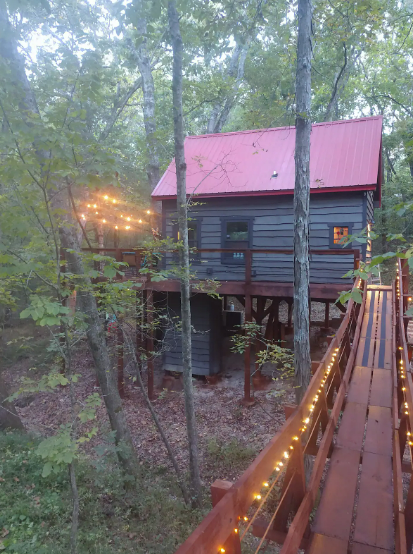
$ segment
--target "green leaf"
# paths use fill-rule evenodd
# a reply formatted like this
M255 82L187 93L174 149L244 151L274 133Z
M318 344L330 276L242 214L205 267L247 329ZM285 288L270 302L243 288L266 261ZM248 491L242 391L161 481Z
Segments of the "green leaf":
M362 294L360 290L356 288L354 288L351 293L351 298L357 303L361 304L362 302Z

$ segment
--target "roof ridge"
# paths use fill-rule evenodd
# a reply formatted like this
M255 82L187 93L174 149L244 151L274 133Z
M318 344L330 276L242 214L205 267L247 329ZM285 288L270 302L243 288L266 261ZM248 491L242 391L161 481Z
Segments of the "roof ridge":
M262 133L278 131L289 130L295 130L295 125L288 126L274 128L270 127L266 128L256 129L237 131L231 131L223 133L214 133L198 135L189 135L184 139L194 139L216 137L222 137L230 135L238 135L247 134ZM313 123L312 127L326 126L343 124L350 123L357 123L366 121L377 120L383 120L383 115L377 115L375 116L367 116L362 118L341 120L325 122Z

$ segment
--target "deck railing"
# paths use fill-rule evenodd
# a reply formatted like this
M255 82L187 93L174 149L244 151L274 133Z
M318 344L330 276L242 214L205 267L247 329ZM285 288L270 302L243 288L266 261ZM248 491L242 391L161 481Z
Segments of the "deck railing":
M406 335L407 320L405 314L408 304L408 292L409 274L406 262L399 259L397 263L397 272L396 281L393 285L394 306L393 313L393 342L394 346L393 367L393 440L393 479L394 501L395 543L395 554L404 554L411 552L413 543L413 478L410 483L406 498L403 493L403 472L413 473L413 460L412 456L413 440L413 384ZM403 459L407 445L409 453L409 460L406 465Z
M194 272L202 274L198 279L215 277L208 275L208 262L217 262L216 255L240 254L242 257L239 263L231 263L222 259L218 261L218 266L224 268L228 279L232 273L237 275L240 279L232 279L243 281L247 284L262 278L258 273L265 267L267 261L271 262L271 256L288 256L292 268L294 251L290 249L239 249L217 248L200 248L193 251L191 255ZM155 260L157 256L171 257L163 262L172 265L174 260L172 255L178 250L157 250L155 255L149 256L148 251L142 248L83 248L84 252L96 253L113 255L118 262L126 261L132 269L133 274L137 276L141 267L146 264L149 258ZM339 248L341 249L310 249L310 264L311 256L334 257L353 257L353 267L347 268L345 272L351 269L358 269L360 260L360 249ZM264 260L262 256L268 256ZM216 257L212 261L212 256ZM211 258L207 259L209 254ZM338 277L342 277L341 273Z
M333 436L343 404L355 358L365 306L365 283L358 284L363 289L363 304L356 304L350 299L347 311L337 332L312 378L302 401L275 436L236 483L216 482L212 487L213 509L182 546L177 550L176 554L212 554L222 552L237 554L241 552L240 543L246 531L251 530L253 535L283 543L282 554L294 554L306 541L309 517L315 504L325 463L331 447ZM282 472L285 471L279 502L270 522L263 523L261 519L256 517ZM316 456L307 487L305 483L304 457L307 453ZM255 512L250 520L246 519L248 510L254 504ZM293 512L293 521L288 528L288 521ZM320 428L322 433L321 442L318 442Z

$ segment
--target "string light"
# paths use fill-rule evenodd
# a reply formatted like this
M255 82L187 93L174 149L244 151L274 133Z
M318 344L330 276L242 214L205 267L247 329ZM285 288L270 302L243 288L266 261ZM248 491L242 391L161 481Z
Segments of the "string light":
M89 208L92 206L89 204L86 206Z
M115 204L116 203L116 199L114 199L111 201Z
M127 221L130 221L131 218L129 217L127 217Z
M146 213L149 215L151 214L151 211L149 210L148 209Z
M116 224L115 229L118 229L118 226Z
M130 230L130 226L129 226L124 227L128 230L129 228Z
M106 221L107 220L103 219L103 223L106 223Z
M97 208L97 205L95 203L93 207L96 208Z
M139 219L139 223L142 223L142 221L143 220Z
M302 435L307 430L307 426L310 422L310 417L312 416L318 401L333 367L334 363L337 362L337 357L341 347L336 347L331 355L330 363L328 364L320 383L320 387L317 391L309 408L309 415L303 419L303 425L299 430ZM265 481L262 486L266 488L270 487L268 491L264 499L256 510L255 514L249 524L247 525L241 538L242 539L258 514L279 477L280 477L280 473L284 467L284 461L279 461L275 463L274 470L279 473L279 474L271 486ZM288 461L295 447L291 444L286 451L283 452L283 459ZM250 519L246 516L239 516L239 519L247 523ZM255 500L261 500L262 496L259 492L253 496ZM291 440L295 442L300 440L299 435L294 435ZM238 533L238 529L234 529L234 533Z
M108 198L107 194L106 196L105 194L104 199L107 200Z

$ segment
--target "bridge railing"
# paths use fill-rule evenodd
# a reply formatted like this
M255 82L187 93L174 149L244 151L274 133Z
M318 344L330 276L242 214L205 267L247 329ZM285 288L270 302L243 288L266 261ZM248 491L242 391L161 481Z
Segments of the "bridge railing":
M211 488L214 507L199 526L178 550L175 554L212 554L222 552L229 554L239 554L241 541L248 531L261 538L261 543L267 538L283 544L281 554L292 554L305 544L309 529L309 517L316 501L321 479L343 403L354 363L365 305L366 283L359 281L354 285L363 291L363 301L361 305L350 300L343 321L313 376L302 400L279 431L234 485L226 482L215 482ZM263 509L274 488L278 483L279 501L269 522L262 520ZM315 456L310 477L306 484L304 455Z
M408 304L408 288L409 274L407 264L405 260L398 259L396 281L393 285L394 308L393 313L393 343L394 347L393 364L393 427L394 431L393 442L393 477L394 499L395 545L395 554L405 554L411 551L413 544L413 479L411 478L407 496L404 496L403 477L403 472L413 474L413 459L412 455L413 441L413 384L406 335L407 320L405 314ZM407 446L410 459L407 463L403 460Z

